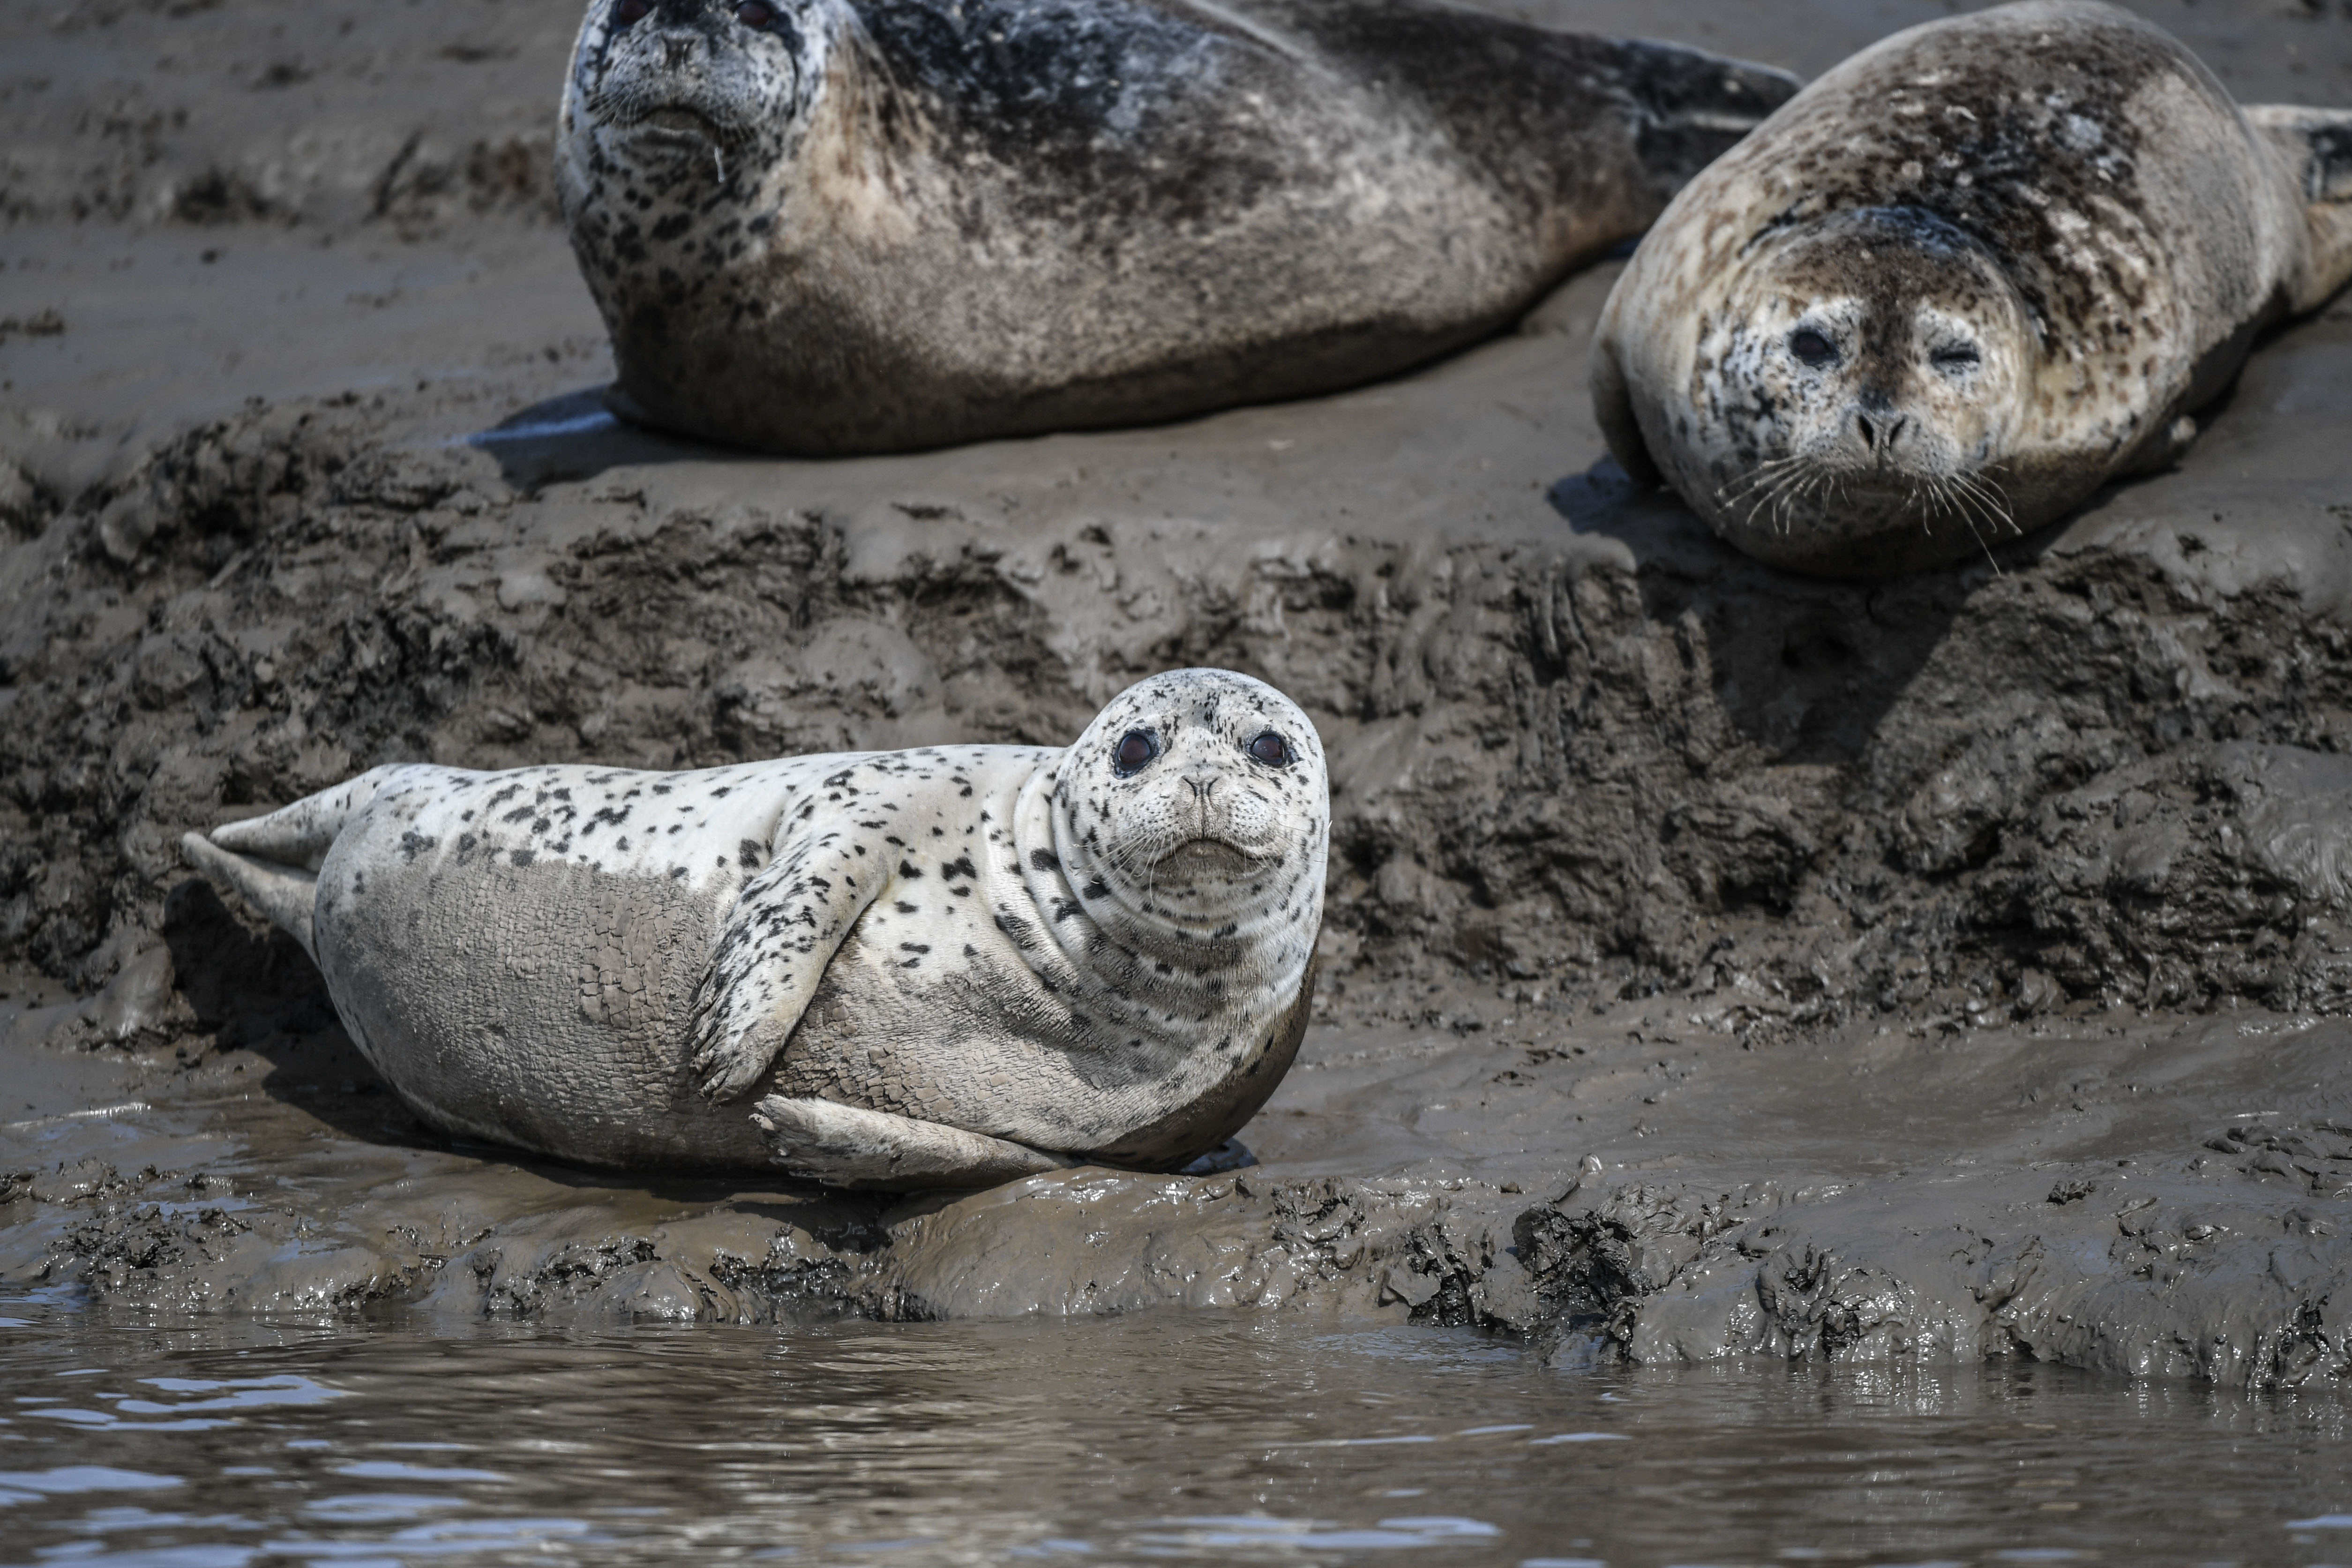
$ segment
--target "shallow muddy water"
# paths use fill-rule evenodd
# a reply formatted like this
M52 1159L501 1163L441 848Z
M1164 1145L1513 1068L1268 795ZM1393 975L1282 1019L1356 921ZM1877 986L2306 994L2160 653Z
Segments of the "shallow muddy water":
M1115 1562L1566 1563L2044 1562L2309 1563L2352 1555L2346 1398L2331 1392L2250 1398L2186 1384L2137 1384L2026 1362L1932 1372L1769 1366L1575 1373L1549 1370L1513 1343L1458 1331L1400 1329L1331 1333L1181 1313L1047 1324L864 1325L787 1332L703 1327L604 1333L214 1321L184 1327L33 1300L11 1301L0 1352L0 1554L9 1563L235 1568L258 1563L793 1559L814 1563Z

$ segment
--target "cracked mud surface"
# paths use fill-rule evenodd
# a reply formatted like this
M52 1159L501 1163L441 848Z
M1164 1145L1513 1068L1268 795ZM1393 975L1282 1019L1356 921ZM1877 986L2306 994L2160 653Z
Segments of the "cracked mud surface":
M1095 1313L1168 1303L1483 1325L1534 1336L1554 1359L2034 1357L2254 1384L2342 1376L2352 1121L2340 1047L2352 1001L2352 300L2273 336L2179 470L2108 493L2073 523L1966 568L1863 588L1762 570L1609 469L1583 395L1585 342L1610 270L1575 279L1516 331L1412 379L1173 426L822 465L757 459L629 431L599 413L604 340L544 203L544 147L572 9L440 3L383 23L367 8L64 6L1 23L0 363L0 952L10 963L0 1125L0 1280L77 1282L95 1299L230 1310L355 1310L374 1301L529 1317ZM790 751L970 740L1065 742L1108 694L1156 667L1223 663L1274 680L1315 717L1333 762L1335 835L1322 995L1300 1068L1245 1137L1265 1164L1199 1182L1077 1172L946 1203L609 1184L425 1138L352 1056L304 960L187 879L174 838L392 760L690 766ZM2151 7L2247 99L2352 104L2352 17L2248 5ZM1888 4L1739 23L1703 7L1579 8L1581 24L1664 34L1811 70L1926 10Z

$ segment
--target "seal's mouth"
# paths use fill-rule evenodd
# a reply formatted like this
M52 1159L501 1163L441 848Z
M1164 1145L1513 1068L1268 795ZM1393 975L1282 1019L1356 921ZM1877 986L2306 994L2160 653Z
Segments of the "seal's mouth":
M667 104L616 117L617 124L632 135L663 144L718 143L730 140L727 131L708 114L685 105Z
M1238 876L1255 867L1260 858L1218 837L1193 837L1171 850L1156 863L1161 871L1207 875Z

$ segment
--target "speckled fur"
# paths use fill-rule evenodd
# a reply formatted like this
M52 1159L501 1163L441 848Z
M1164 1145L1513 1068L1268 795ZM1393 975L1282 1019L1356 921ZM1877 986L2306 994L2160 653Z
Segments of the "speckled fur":
M561 115L559 179L574 248L614 340L621 405L649 422L749 447L811 454L898 449L1039 430L1152 420L1345 384L1399 369L1499 328L1582 258L1642 231L1681 184L1795 89L1791 78L1678 47L1559 34L1413 0L775 0L776 26L755 32L716 0L667 0L626 29L610 25L611 0L594 0L582 28Z
M1613 451L1631 472L1671 484L1726 540L1769 563L1829 574L1864 577L1962 558L2055 520L2116 477L2168 461L2195 432L2188 416L2226 386L2263 324L2323 302L2352 272L2352 179L2336 185L2337 140L2352 148L2352 111L2239 109L2204 66L2171 37L2116 8L2083 0L2036 0L1910 29L1863 52L1817 80L1674 200L1616 286L1603 313L1593 375L1596 406ZM1831 343L1835 359L1811 364L1799 354L1803 331Z
M600 1167L736 1168L771 1163L742 1090L831 1101L1056 1152L1150 1165L1179 1163L1232 1134L1272 1092L1299 1043L1322 905L1329 816L1325 763L1311 723L1272 688L1227 671L1184 670L1147 679L1113 700L1067 751L986 745L801 757L673 775L564 765L488 774L418 763L386 767L272 815L192 837L190 858L242 892L314 868L313 949L344 1025L372 1062L419 1112L444 1128ZM1112 752L1136 728L1158 736L1161 754L1130 778L1114 774ZM1272 767L1244 750L1268 728L1287 740L1295 760Z

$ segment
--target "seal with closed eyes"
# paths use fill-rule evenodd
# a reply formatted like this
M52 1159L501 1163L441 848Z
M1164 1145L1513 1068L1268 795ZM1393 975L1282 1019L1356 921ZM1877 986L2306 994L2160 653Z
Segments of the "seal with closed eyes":
M1167 420L1232 404L1330 390L1402 369L1499 330L1579 262L1642 232L1676 188L1795 90L1793 78L1674 46L1558 33L1419 0L592 0L560 110L558 179L572 244L615 346L617 407L645 422L747 447L808 455L897 450L1054 429Z
M2117 477L2168 463L2196 432L2190 416L2229 384L2263 325L2321 304L2352 275L2352 110L2238 106L2193 54L2160 29L2107 5L2047 0L1938 21L1895 35L1823 75L1677 196L1638 249L1604 308L1592 374L1595 405L1614 456L1635 477L1664 479L1727 541L1766 563L1859 578L1959 559L2054 521Z
M774 1169L842 1185L975 1186L1088 1160L1164 1170L1216 1148L1256 1111L1286 1071L1307 1024L1330 828L1327 773L1316 731L1296 706L1263 682L1225 671L1187 668L1150 678L1117 697L1068 749L977 745L798 757L675 774L566 765L485 773L425 764L389 765L268 815L184 838L190 862L304 943L354 1042L411 1107L440 1129L607 1169Z

